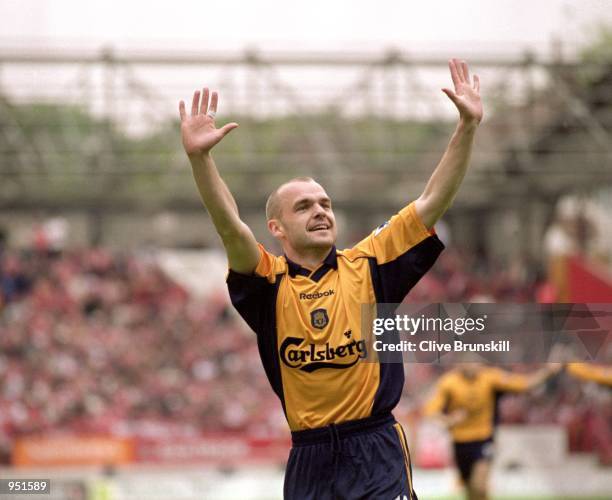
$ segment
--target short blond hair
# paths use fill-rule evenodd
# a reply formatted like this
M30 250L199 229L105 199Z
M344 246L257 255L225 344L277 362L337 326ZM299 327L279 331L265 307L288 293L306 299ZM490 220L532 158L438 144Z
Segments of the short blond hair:
M279 198L278 194L283 187L294 182L317 182L312 177L302 176L293 178L285 182L276 188L269 196L267 200L265 209L266 211L266 220L276 219L280 219L281 213Z

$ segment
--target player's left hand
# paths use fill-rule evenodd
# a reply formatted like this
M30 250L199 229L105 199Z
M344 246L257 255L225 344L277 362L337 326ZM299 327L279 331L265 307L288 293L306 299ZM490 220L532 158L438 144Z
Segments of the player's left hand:
M467 62L454 59L449 60L449 67L454 87L454 91L448 88L441 89L453 102L459 111L461 120L471 124L478 124L482 120L483 114L483 108L480 93L480 81L477 75L473 75L473 82L470 78Z

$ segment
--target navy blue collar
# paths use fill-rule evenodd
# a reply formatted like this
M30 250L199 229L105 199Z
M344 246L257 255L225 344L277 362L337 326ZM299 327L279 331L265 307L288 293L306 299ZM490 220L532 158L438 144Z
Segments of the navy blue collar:
M320 267L313 272L292 261L285 255L284 256L287 262L289 275L293 278L298 275L309 277L314 281L318 281L331 269L338 269L336 247L332 245L332 248L324 260Z

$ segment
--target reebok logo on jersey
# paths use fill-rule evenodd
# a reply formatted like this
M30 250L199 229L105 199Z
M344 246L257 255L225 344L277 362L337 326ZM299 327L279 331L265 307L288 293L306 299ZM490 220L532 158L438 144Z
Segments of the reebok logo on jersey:
M311 300L329 296L331 296L335 295L335 291L333 289L329 289L329 290L322 292L304 293L300 293L299 295L299 299L302 300Z
M329 341L323 346L318 346L313 343L302 345L305 341L303 338L287 337L282 344L279 352L281 360L285 365L291 368L296 368L309 373L322 368L343 369L349 368L357 363L359 359L367 357L367 350L365 340L354 340L336 347L330 346ZM351 359L348 363L336 362L347 358ZM345 337L350 338L350 330L345 333Z

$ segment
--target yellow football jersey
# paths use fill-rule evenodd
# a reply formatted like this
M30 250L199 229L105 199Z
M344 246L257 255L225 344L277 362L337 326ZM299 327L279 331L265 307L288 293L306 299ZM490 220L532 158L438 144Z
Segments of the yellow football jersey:
M430 416L441 413L451 413L457 410L464 410L468 413L466 419L451 429L452 438L456 442L465 442L486 440L493 436L495 422L497 398L502 392L518 392L526 390L528 386L527 378L522 375L509 373L496 368L485 367L479 370L474 377L467 377L458 369L454 369L444 374L437 383L434 393L425 406L425 414Z
M230 270L227 281L232 303L257 335L259 351L269 382L280 399L291 430L296 431L387 413L394 408L400 397L404 381L403 365L399 364L381 364L377 362L360 362L367 356L368 348L362 334L362 305L380 303L400 303L408 292L434 263L444 246L434 232L427 229L419 218L412 202L353 248L340 251L333 248L321 266L314 270L305 269L284 256L274 256L260 244L261 258L253 276L247 276Z

